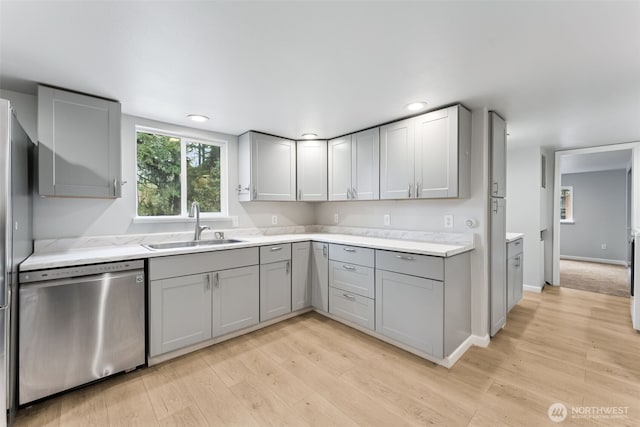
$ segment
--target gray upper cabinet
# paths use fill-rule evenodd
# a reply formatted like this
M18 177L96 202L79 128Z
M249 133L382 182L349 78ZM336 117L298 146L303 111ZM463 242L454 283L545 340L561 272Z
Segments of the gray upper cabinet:
M490 124L490 148L491 152L490 156L491 160L491 197L506 197L506 122L495 112L489 112Z
M39 192L41 196L108 198L121 197L121 103L43 86L38 86L38 150Z
M380 199L431 198L462 198L469 197L470 171L471 115L469 111L460 105L450 107L380 127Z
M273 201L285 201L296 200L296 145L295 141L256 132L247 132L239 137L238 160L239 183L238 187L239 201L252 201L256 200Z
M317 140L309 140L307 141L297 141L297 199L301 201L327 201L327 141Z
M374 128L331 140L328 144L328 172L329 200L379 200L379 128Z

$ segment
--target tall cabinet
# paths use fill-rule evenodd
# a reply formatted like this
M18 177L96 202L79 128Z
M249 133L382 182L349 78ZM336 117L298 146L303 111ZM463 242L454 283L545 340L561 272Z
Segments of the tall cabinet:
M251 131L239 136L238 155L238 189L239 201L252 201L256 200L273 201L283 201L296 200L296 145L295 141Z
M380 199L440 198L463 198L469 196L470 151L471 147L471 112L460 105L454 106L435 111L380 127Z
M328 141L328 200L375 200L379 198L379 128L374 128Z
M105 198L116 198L121 196L121 108L118 102L71 92L44 86L38 86L38 179L39 195L44 196Z

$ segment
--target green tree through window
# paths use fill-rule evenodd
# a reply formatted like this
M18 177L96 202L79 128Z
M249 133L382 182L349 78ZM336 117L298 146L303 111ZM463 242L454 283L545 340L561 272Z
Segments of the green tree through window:
M138 201L137 212L139 216L175 216L184 215L187 207L194 201L199 201L203 213L221 213L221 148L218 144L192 141L183 138L148 132L137 131L137 181ZM187 166L182 171L182 164ZM185 180L185 187L181 184Z

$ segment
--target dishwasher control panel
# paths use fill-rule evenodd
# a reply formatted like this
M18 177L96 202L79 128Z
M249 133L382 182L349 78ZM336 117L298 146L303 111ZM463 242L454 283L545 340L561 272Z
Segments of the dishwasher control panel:
M49 280L54 280L75 277L87 276L141 269L144 269L144 261L140 260L126 261L87 265L60 268L44 270L39 270L20 273L19 278L21 284Z

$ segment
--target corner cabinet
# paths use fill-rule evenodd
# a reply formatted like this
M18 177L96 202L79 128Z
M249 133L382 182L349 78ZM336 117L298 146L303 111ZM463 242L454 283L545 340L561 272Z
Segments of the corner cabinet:
M40 196L102 198L121 198L121 105L117 102L39 85L38 90L38 184Z
M328 200L379 200L379 127L352 134L328 141Z
M327 243L317 242L311 242L311 272L312 306L317 310L327 313L329 310L329 275L328 277L329 267L328 250L329 246Z
M302 201L327 201L327 141L315 140L306 140L304 141L297 141L297 200Z
M471 126L471 112L461 105L457 105L390 124L380 127L380 199L451 198L469 198L470 174Z
M296 145L295 141L251 131L239 136L238 155L238 193L239 201L291 201L296 200Z
M291 295L292 311L303 309L311 306L312 277L311 272L311 242L297 242L292 244L292 276Z

